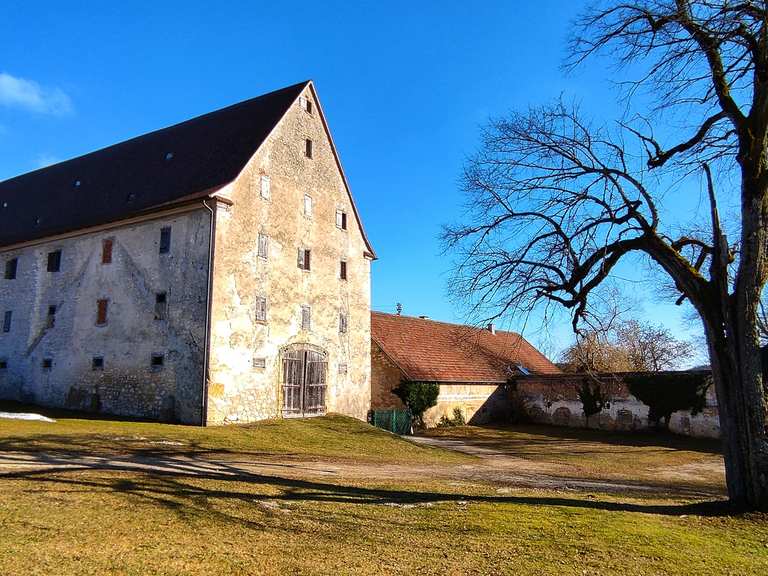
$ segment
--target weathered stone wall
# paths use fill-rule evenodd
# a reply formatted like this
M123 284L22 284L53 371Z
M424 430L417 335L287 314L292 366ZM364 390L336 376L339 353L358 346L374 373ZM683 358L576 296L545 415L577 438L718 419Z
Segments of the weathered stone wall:
M178 212L154 219L0 252L0 319L6 310L12 310L11 331L0 335L0 360L7 362L7 368L0 371L0 397L28 401L44 405L199 424L201 417L203 356L210 216L201 206L192 211ZM167 292L168 315L166 320L155 320L155 299L158 292ZM171 245L168 254L159 254L160 228L171 226ZM61 249L60 272L47 272L47 254ZM17 279L2 279L6 260L18 257ZM97 327L97 300L108 299L107 324ZM112 263L102 265L102 240L113 239ZM152 354L164 354L164 365L161 369L150 366ZM49 306L57 306L53 326L47 326ZM103 370L93 370L93 357L103 357ZM42 368L45 359L52 361L50 369Z
M281 415L281 349L290 344L310 344L328 352L326 409L364 419L370 406L370 259L364 256L366 247L310 88L303 95L313 101L311 114L295 103L234 183L221 193L234 201L230 209L217 211L211 335L208 422L213 423L252 421ZM311 271L304 271L297 266L298 249L311 249ZM258 297L267 297L267 322L256 321L256 306ZM301 305L311 306L311 330L301 329ZM258 256L258 234L269 236L268 258ZM338 229L335 219L337 207L347 213L347 230ZM261 198L261 175L270 177L270 199ZM348 313L348 331L344 335L339 332L339 312ZM304 214L304 194L312 196L312 216ZM348 280L339 279L340 259L346 259ZM313 143L313 158L305 158L305 141L308 137ZM264 367L254 367L254 359L264 360Z
M619 376L603 378L602 388L610 399L610 406L588 420L584 417L582 404L578 397L577 390L583 379L584 375L556 375L558 376L538 377L534 376L518 378L516 382L516 394L525 404L528 417L535 423L549 424L561 426L597 428L607 430L628 431L648 429L650 425L648 419L649 407L632 395ZM694 416L688 411L673 412L669 424L669 429L676 433L696 437L718 438L720 433L718 408L713 385L706 392L706 404L702 412Z

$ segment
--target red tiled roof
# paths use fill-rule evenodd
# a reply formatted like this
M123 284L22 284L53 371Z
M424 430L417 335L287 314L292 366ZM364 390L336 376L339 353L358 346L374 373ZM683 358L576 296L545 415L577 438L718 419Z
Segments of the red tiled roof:
M372 339L382 350L403 372L405 377L414 381L459 382L506 382L510 376L522 374L519 365L533 374L560 374L560 370L521 336L517 333L497 330L494 335L488 330L418 318L373 312L371 318Z

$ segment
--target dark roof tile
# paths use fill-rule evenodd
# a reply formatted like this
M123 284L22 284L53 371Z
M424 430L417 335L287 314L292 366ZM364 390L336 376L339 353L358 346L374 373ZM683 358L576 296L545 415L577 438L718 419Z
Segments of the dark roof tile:
M175 202L205 196L233 181L308 83L302 82L88 154L0 182L0 247L132 217Z

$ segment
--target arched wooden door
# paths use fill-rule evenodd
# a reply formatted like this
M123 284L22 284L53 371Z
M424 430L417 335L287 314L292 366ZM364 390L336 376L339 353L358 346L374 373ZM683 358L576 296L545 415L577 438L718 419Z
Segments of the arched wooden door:
M294 345L284 349L282 353L282 380L283 416L304 416L324 414L325 410L327 355L324 351L305 345Z

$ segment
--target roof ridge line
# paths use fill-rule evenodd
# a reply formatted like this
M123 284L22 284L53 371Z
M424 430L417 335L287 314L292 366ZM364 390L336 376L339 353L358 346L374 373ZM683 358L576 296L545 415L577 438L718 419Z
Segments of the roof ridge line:
M189 118L124 139L106 146L100 147L54 163L1 180L0 184L6 183L25 176L50 169L55 166L59 166L66 163L81 159L87 156L112 149L142 138L176 128L181 126L230 109L234 109L260 99L310 84L313 80L305 80L305 81L281 88L256 96L220 107L208 112L203 113Z
M481 331L487 331L487 329L480 326L450 322L428 318L422 318L417 316L413 316L400 314L395 314L373 310L371 310L371 314L379 314L387 316L405 318L416 320L420 320L435 323L442 324ZM524 339L524 336L518 332L506 330L496 330L496 333L512 334Z

